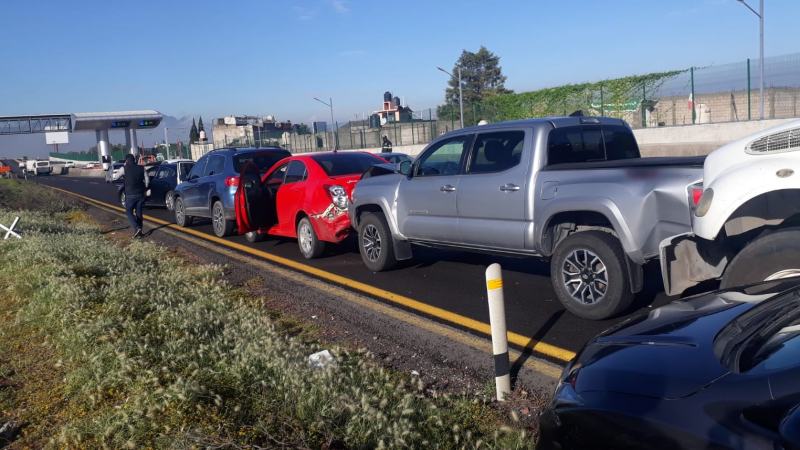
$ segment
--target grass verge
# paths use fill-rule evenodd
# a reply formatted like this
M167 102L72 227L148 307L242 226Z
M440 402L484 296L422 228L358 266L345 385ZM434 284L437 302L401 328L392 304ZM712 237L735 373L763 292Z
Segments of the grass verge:
M134 242L124 248L113 244L54 193L34 185L2 181L0 185L0 224L19 215L22 240L0 241L0 295L4 324L0 336L0 379L11 388L0 388L0 405L6 416L27 424L15 446L89 447L388 448L526 448L534 444L529 433L503 424L494 410L480 401L462 396L425 397L420 380L383 369L366 352L332 348L336 365L317 370L309 367L306 356L321 349L320 344L294 336L273 322L258 300L250 298L224 280L220 267L189 265L147 242Z

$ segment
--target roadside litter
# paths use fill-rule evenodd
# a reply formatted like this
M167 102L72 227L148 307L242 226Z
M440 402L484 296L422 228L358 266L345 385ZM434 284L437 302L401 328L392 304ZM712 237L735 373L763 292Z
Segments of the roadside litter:
M308 357L308 363L311 368L316 369L323 369L336 366L336 363L332 354L327 350L323 350L312 354Z
M6 240L11 236L18 238L16 239L21 239L21 236L15 232L14 233L14 229L19 221L19 217L15 217L15 218L10 227L6 227L5 225L1 224L0 225L0 229L5 230L6 232L3 239Z

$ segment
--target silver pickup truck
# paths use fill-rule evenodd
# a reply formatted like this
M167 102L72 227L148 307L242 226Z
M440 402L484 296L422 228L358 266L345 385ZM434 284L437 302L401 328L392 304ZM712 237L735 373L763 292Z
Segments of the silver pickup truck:
M506 122L463 129L445 135L432 142L413 163L402 163L397 173L365 177L355 188L349 210L351 220L359 235L358 244L365 265L372 271L389 270L399 261L412 258L412 244L551 259L551 281L560 301L571 312L587 319L602 319L617 315L629 307L635 293L643 288L643 263L658 256L661 239L691 230L689 186L701 179L703 158L641 158L633 133L623 120L591 117L561 117Z

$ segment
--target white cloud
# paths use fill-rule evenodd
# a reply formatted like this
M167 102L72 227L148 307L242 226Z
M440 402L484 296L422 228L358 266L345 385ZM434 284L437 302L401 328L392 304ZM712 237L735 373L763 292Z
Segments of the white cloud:
M348 4L347 4L346 0L330 0L330 2L332 6L336 12L341 13L345 13L349 12L350 9Z

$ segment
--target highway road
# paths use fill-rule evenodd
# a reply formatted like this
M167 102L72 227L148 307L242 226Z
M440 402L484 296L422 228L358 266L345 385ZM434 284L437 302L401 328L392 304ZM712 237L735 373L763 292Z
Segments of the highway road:
M657 263L646 266L645 290L638 295L631 310L625 316L603 321L590 321L578 318L563 309L550 286L548 263L534 259L511 258L423 248L414 248L415 259L390 272L372 273L365 268L352 238L338 246L330 246L321 258L309 261L301 256L294 240L272 238L260 243L250 244L241 236L226 238L232 242L295 261L442 309L473 320L488 323L484 271L489 264L496 262L502 265L503 271L508 330L531 339L531 344L540 341L551 345L558 351L542 352L534 350L535 355L561 364L565 363L565 355L578 351L588 339L631 314L667 303L671 300L663 294ZM54 176L35 178L36 182L70 191L106 203L118 205L116 186L104 183L103 179ZM174 223L173 214L163 208L147 208L146 215ZM202 222L190 228L213 237L210 223ZM458 322L444 320L458 327Z

